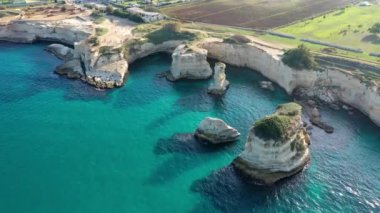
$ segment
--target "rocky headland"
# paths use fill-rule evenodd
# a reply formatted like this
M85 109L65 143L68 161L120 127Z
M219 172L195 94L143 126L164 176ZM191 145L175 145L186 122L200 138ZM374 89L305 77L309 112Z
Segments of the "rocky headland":
M256 122L250 131L244 150L233 162L234 167L243 174L251 178L259 184L272 184L279 180L293 175L301 171L310 159L310 153L309 148L310 142L310 138L303 125L302 118L302 107L295 103L287 103L279 106L277 110L274 114L260 120Z

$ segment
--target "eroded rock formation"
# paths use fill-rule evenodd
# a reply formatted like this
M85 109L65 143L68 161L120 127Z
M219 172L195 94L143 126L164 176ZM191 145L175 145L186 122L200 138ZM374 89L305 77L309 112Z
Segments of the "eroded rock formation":
M229 81L226 78L225 71L226 65L223 63L219 62L215 64L213 81L210 84L208 88L208 93L216 95L224 95L229 85Z
M170 71L170 76L169 74L168 79L174 81L180 79L207 79L212 75L212 71L210 66L207 60L207 50L198 48L192 47L182 44L177 47L174 51L172 55L172 63Z
M248 139L246 143L244 151L233 161L233 166L244 174L252 178L259 183L266 184L271 184L279 180L293 175L301 171L310 159L310 154L309 150L310 138L303 125L301 114L302 107L295 103L287 103L279 106L276 112L272 115L258 121L255 124L250 130Z
M52 44L47 47L46 48L47 51L50 52L58 58L64 60L68 60L73 58L74 56L74 50L71 48L65 46L61 44Z
M239 139L240 133L234 128L226 124L223 120L215 118L207 117L200 123L195 133L195 136L200 139L203 140L207 141L213 144L217 144L231 142L235 141Z
M247 44L237 44L225 43L218 41L208 41L199 45L203 48L208 50L208 57L216 59L225 63L242 67L247 67L256 70L272 81L275 82L290 94L297 88L304 88L304 94L311 97L315 97L326 102L337 101L348 104L358 109L368 116L380 127L380 90L378 86L365 83L359 78L350 73L339 70L330 69L323 72L310 70L295 70L283 64L281 60L282 50L277 49L263 45Z

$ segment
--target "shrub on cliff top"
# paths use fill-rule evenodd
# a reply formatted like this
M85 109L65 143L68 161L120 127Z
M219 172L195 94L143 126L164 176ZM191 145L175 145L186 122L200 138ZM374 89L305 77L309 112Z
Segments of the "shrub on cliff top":
M298 70L307 69L312 69L316 67L316 63L313 56L308 48L302 44L296 48L287 50L284 54L281 61L290 67Z
M272 115L274 116L267 117L256 122L254 126L254 131L257 136L265 140L273 139L274 140L279 140L283 139L286 135L287 134L287 130L289 127L291 123L291 119L287 116L281 115Z
M252 40L247 37L243 35L235 35L225 39L224 40L225 43L240 44L244 44L252 42L250 41Z
M280 115L284 115L291 116L299 115L301 113L302 107L302 106L294 102L289 103L283 104L282 104L277 107L277 110Z
M194 33L186 31L182 31L180 25L177 23L168 23L159 29L152 32L146 35L146 38L151 42L155 44L159 44L170 40L187 40L191 41L196 39L197 37L198 39L198 35Z
M118 17L125 18L126 18L132 21L139 23L143 23L145 21L138 15L137 15L130 13L126 11L124 11L121 9L117 9L113 10L111 14Z

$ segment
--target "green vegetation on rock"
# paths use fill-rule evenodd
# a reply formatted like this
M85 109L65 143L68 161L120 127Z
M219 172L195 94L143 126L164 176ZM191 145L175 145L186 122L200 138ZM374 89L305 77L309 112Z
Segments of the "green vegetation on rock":
M121 9L116 9L114 10L113 10L111 14L118 17L125 18L126 18L132 21L139 23L143 23L144 21L140 16L130 13L126 11L124 11Z
M108 31L108 29L104 28L95 28L95 32L97 36L101 36L105 35Z
M308 48L302 44L303 45L300 45L296 48L287 50L284 54L282 59L283 63L284 63L290 67L298 70L307 69L312 69L316 67L316 63L314 60L314 56L313 56Z
M277 107L277 111L279 115L283 115L292 116L299 115L301 113L302 107L302 106L294 102L289 102L291 103L282 104Z
M226 43L239 44L244 44L252 42L250 41L252 40L247 37L243 35L235 35L233 36L232 36L228 38L224 39L225 44Z
M380 33L380 23L375 23L373 26L368 29L369 32L376 35Z
M291 119L289 116L281 115L274 115L262 119L257 121L254 126L254 131L257 136L264 139L265 140L273 139L274 140L279 140L283 139L286 135L287 133L287 129L290 127L291 123Z
M165 41L176 40L186 40L191 41L195 40L200 37L199 36L198 34L191 32L182 30L180 24L178 23L168 23L164 25L161 28L149 33L145 36L148 40L150 42L155 44L159 44L165 42Z

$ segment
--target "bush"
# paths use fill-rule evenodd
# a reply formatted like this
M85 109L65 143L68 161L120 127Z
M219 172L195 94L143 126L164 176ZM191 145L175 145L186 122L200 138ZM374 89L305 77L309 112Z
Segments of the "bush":
M241 35L235 35L229 38L225 39L224 40L225 43L239 44L243 44L250 43L251 41L248 37Z
M380 23L375 23L372 27L368 29L369 32L376 35L380 33Z
M87 4L84 4L84 8L85 7L89 9L93 9L94 7L94 5L89 3L85 3Z
M104 46L100 47L99 51L101 55L110 54L112 51L112 47L110 46Z
M98 37L92 37L87 41L93 46L98 46L99 45L99 41Z
M105 35L108 31L108 29L104 28L95 28L95 32L97 36L101 36Z
M316 68L316 63L313 56L308 48L302 44L296 48L288 50L285 52L282 58L282 62L289 66L290 67L298 70L307 69L312 69Z
M112 12L112 15L123 18L126 18L132 21L139 23L143 23L144 21L140 16L130 13L126 11L124 11L120 9L117 9Z
M282 115L293 116L301 114L302 106L294 102L289 102L291 103L282 104L277 107L278 114Z
M106 8L106 13L111 14L113 13L114 9L111 5L108 5Z
M196 34L191 32L185 31L181 31L180 29L180 25L177 23L169 23L167 24L166 24L161 28L150 33L146 35L146 37L151 43L158 44L171 40L185 40L192 41L200 37Z
M288 116L280 115L275 115L273 116L267 117L256 122L253 129L254 129L255 134L259 137L265 140L273 139L274 140L280 140L285 138L287 133L287 129L289 128L291 124L291 120Z
M181 27L180 23L174 22L172 23L168 23L166 24L161 28L165 31L172 32L174 33L179 32L181 31Z

